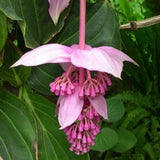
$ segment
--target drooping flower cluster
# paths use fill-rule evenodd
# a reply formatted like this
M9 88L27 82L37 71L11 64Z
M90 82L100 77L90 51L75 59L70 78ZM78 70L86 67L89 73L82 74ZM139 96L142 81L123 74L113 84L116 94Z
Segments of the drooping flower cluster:
M58 44L48 44L37 48L23 55L16 63L11 66L14 67L21 65L28 66L36 66L41 64L50 63L60 63L62 67L65 71L60 77L56 78L54 82L50 83L50 90L59 96L57 104L57 113L59 122L61 127L60 129L64 129L66 133L68 141L72 144L70 150L74 150L76 154L82 154L86 153L91 145L94 145L94 141L95 137L100 131L100 127L98 123L101 117L108 119L107 110L107 105L104 96L106 89L111 85L111 81L107 73L114 76L119 78L121 74L123 66L123 61L128 61L137 64L132 59L122 52L114 48L110 47L103 47L93 48L88 45L85 46L85 50L79 49L79 45L73 45L70 47ZM90 71L97 71L94 74Z
M89 151L90 146L94 145L94 140L96 136L100 131L99 123L101 118L108 119L107 110L107 105L104 96L105 92L112 83L108 75L109 74L115 77L120 78L123 67L123 61L128 61L133 63L137 65L138 64L128 56L119 50L109 46L105 46L94 48L88 45L85 45L85 0L80 0L80 36L79 45L74 44L70 47L65 46L60 44L46 44L26 53L15 63L10 67L15 67L20 65L29 66L35 66L48 63L60 63L65 72L60 77L56 78L54 82L50 83L50 90L59 96L57 104L56 113L58 116L59 123L61 127L60 129L64 129L67 136L67 139L71 145L70 150L75 152L77 154L83 154ZM55 24L57 24L60 12L69 5L69 0L49 0L50 5L49 12Z

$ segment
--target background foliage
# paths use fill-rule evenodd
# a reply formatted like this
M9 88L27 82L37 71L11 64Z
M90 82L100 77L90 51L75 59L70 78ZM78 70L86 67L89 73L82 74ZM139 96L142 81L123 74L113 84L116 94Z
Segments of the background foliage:
M159 116L160 110L160 34L160 26L158 25L133 31L119 31L119 24L127 23L133 20L141 20L159 14L158 1L152 0L110 0L110 4L103 0L88 0L87 8L86 43L95 46L99 46L106 45L121 49L136 61L140 67L125 63L123 75L123 81L112 78L113 83L106 95L106 99L108 106L109 121L104 120L101 124L102 129L95 141L95 145L88 154L81 156L77 156L73 153L69 151L69 145L63 131L59 130L59 126L57 119L54 115L56 101L57 97L50 93L48 84L54 80L57 76L61 75L63 71L58 64L49 64L31 68L22 66L10 69L9 68L22 54L31 49L46 43L61 43L69 46L74 43L78 43L79 15L79 1L73 0L71 4L61 15L57 26L54 25L48 13L49 1L39 0L38 1L32 0L24 1L26 0L1 0L0 3L0 99L0 156L5 160L34 160L37 154L40 160L68 160L66 159L85 160L93 159L102 160L147 160L145 159L158 160L160 157L160 120Z

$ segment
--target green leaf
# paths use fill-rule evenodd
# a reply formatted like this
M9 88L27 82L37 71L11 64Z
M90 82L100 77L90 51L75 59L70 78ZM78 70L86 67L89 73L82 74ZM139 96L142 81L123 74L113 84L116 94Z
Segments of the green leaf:
M23 103L16 97L10 93L6 91L1 88L0 91L0 153L1 157L5 160L35 160L34 148L35 136L35 130L34 121L32 116L25 104Z
M144 147L145 152L147 152L147 153L152 160L156 160L155 155L153 148L153 146L149 143L147 143Z
M63 71L59 64L44 64L46 65L42 65L37 67L33 67L30 75L27 81L27 84L32 88L39 92L43 93L44 94L53 94L50 91L49 85L56 77L60 76Z
M132 15L132 9L130 5L130 2L127 0L119 0L119 3L121 8L124 12L126 16L128 19L129 20Z
M123 128L121 129L120 129L117 131L118 135L118 141L117 145L112 149L116 152L118 152L122 153L127 151L131 149L135 144L137 140L134 134L128 130L127 130Z
M107 106L108 112L109 122L115 122L121 119L123 116L125 112L125 109L123 104L121 100L117 99L115 99L114 97L112 98L107 99Z
M0 9L0 52L4 46L7 39L8 34L7 23L7 18L3 13L3 11L2 13Z
M116 145L118 141L118 136L116 132L112 129L108 128L103 128L99 134L97 136L95 140L95 145L90 148L93 150L99 151L103 152L110 149Z
M114 11L110 5L103 0L98 0L94 5L92 4L88 4L87 10L86 25L86 43L93 46L93 47L97 46L101 46L105 45L112 46L116 48L120 48L120 39L119 26L119 22L117 16L116 16ZM78 1L74 1L73 6L73 8L70 15L66 21L66 25L65 25L63 30L56 38L55 36L54 42L61 43L69 46L73 44L78 43L79 31L79 10L76 4L80 2Z
M2 67L0 69L0 76L3 81L7 81L13 85L14 86L21 86L28 77L30 73L31 69L30 67L26 67L22 66L14 68L8 68L18 59L19 59L20 56L18 54L12 47L7 45L5 49L4 57L4 61Z
M54 115L55 105L47 100L41 96L34 94L30 91L25 90L23 95L26 102L33 112L36 120L37 131L38 137L37 136L38 142L38 146L39 160L89 160L89 156L87 154L83 156L78 156L69 150L70 145L69 144L66 139L66 136L63 130L59 130L59 126L57 118Z
M54 25L50 16L49 15L48 11L49 5L47 0L26 0L28 1L22 0L1 0L0 4L0 8L9 18L13 20L17 20L19 24L24 37L25 42L26 46L30 48L34 48L49 41L63 26L64 24L64 17L65 19L67 12L68 14L68 9L65 10L61 15L58 22L57 26Z

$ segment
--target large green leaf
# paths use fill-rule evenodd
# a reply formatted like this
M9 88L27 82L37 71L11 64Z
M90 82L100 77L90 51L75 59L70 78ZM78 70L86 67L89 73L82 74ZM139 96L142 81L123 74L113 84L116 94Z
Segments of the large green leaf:
M115 146L118 141L118 136L116 132L112 129L108 128L103 128L99 134L97 136L95 140L95 145L90 148L93 150L99 151L103 152L110 149L114 146Z
M10 93L6 91L1 88L0 91L0 156L5 160L35 160L34 148L35 136L35 130L33 118L31 114L25 104L23 103L16 97Z
M101 46L105 45L112 46L116 48L120 48L120 39L119 26L119 22L117 17L112 7L107 3L103 0L98 0L97 3L88 5L87 9L86 26L86 43L91 45L94 46ZM55 41L59 43L65 44L70 46L71 45L75 43L78 43L79 31L79 10L77 7L77 3L79 3L79 1L74 1L73 8L70 15L67 20L63 30L56 38Z
M30 48L34 48L38 46L47 42L55 34L63 27L63 21L66 16L66 12L63 12L63 13L60 18L58 23L55 27L48 12L49 5L47 0L1 0L0 3L0 10L2 10L7 16L13 20L17 20L19 24L23 34L26 46Z
M3 81L7 81L13 85L14 86L19 86L23 84L24 82L28 77L30 73L31 69L30 67L26 67L22 66L14 68L10 68L12 69L8 68L20 57L16 51L10 46L6 45L5 51L3 64L1 68L0 69L0 77Z
M5 42L6 42L8 33L7 24L7 18L0 10L0 52L4 46Z
M123 128L121 129L120 129L117 131L118 135L118 141L117 145L112 149L116 152L120 152L122 153L127 151L132 148L135 144L137 140L134 134L130 131Z
M44 98L38 95L33 94L29 91L25 90L24 94L24 98L33 112L35 116L37 124L37 134L38 146L39 160L89 160L89 158L87 154L83 156L78 156L69 150L69 144L66 139L66 135L65 135L63 130L59 130L59 126L57 118L54 115L55 105Z
M115 122L121 119L125 112L125 109L123 104L122 101L113 97L114 98L111 98L107 99L107 106L108 112L109 122Z

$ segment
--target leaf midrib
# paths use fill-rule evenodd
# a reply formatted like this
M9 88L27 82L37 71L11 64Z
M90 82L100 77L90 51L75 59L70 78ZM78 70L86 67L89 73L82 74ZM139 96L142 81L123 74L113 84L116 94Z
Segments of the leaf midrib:
M61 149L65 155L69 158L68 156L61 145L60 145L54 136L46 129L46 132L54 139L57 144ZM36 108L36 110L37 110L46 116L50 119L56 121L48 115L48 114L41 110ZM47 134L47 136L49 141L52 145L52 143L49 138ZM44 124L42 122L39 124ZM40 120L40 119L39 118L39 120ZM43 126L44 128L44 125ZM57 158L57 160L58 160L58 159Z
M11 156L4 141L0 135L0 139L5 149L8 156L10 160L12 160L11 157Z

